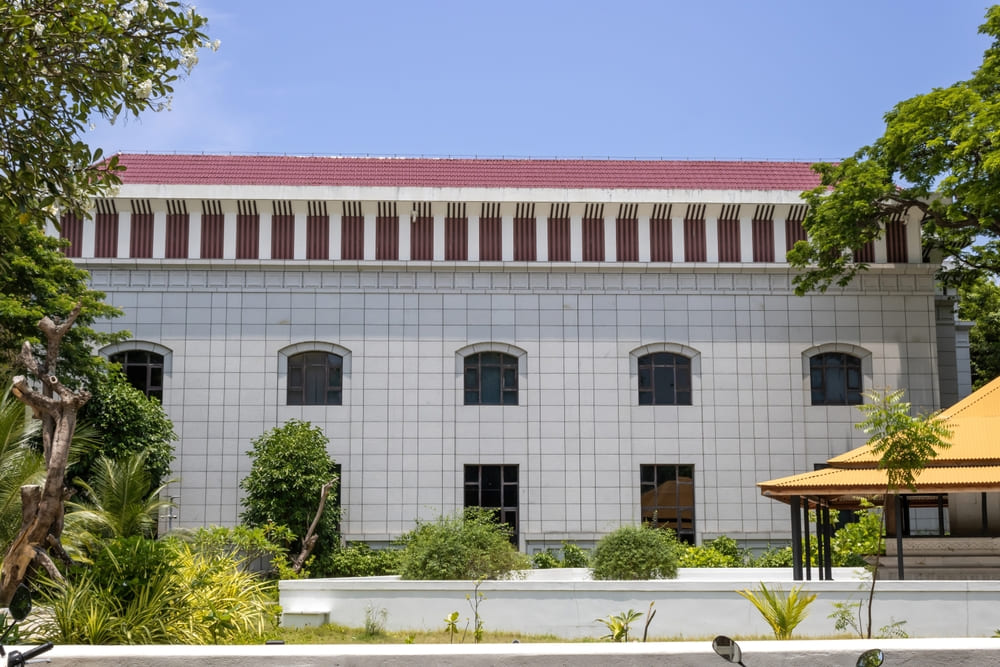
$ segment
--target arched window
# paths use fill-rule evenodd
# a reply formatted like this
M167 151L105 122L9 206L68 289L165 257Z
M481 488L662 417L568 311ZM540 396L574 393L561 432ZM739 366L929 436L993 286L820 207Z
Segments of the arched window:
M518 405L518 358L509 354L487 351L466 355L464 359L464 404L469 405Z
M670 352L655 352L638 357L637 368L639 405L692 405L691 358Z
M840 352L827 352L813 355L809 360L810 382L812 405L857 405L862 403L863 379L861 359L853 355Z
M121 365L124 374L132 386L141 391L148 397L153 397L162 402L163 394L164 355L147 350L135 349L114 353L109 356L110 361Z
M323 351L309 351L288 356L287 379L287 405L341 405L343 398L343 356Z

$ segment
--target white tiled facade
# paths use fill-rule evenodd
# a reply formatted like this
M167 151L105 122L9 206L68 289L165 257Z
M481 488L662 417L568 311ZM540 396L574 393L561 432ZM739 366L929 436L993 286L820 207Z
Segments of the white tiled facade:
M649 262L648 210L660 193L623 193L639 203L639 262L583 262L579 259L579 208L587 192L479 191L477 201L560 197L571 202L574 262L443 261L443 234L435 234L435 261L375 261L372 202L388 200L384 191L326 189L323 199L365 201L365 260L307 260L298 233L295 260L236 260L233 224L237 201L255 196L261 210L270 210L270 199L292 200L298 230L305 205L319 193L208 186L199 194L184 186L124 184L117 196L117 211L128 211L134 199L148 200L154 216L154 257L128 259L128 213L120 213L118 258L93 258L93 221L84 221L82 266L91 271L93 285L126 313L107 328L131 331L133 340L103 352L145 348L165 355L164 405L176 428L177 526L235 523L240 511L239 481L250 472L250 440L292 417L320 426L330 439L330 453L342 467L343 538L384 544L413 527L416 518L430 518L463 507L463 470L470 464L518 465L519 544L528 551L568 540L586 543L640 516L640 464L693 464L697 540L725 534L757 544L789 538L788 507L761 497L755 483L799 472L862 443L855 406L811 406L808 357L823 351L847 352L861 359L865 388L903 388L917 408L932 409L962 392L961 334L936 307L934 265L877 263L845 289L795 297L780 232L778 261L719 263L713 249L713 204L739 197L747 204L774 203L776 230L798 193L705 191L708 262ZM227 220L225 259L198 259L193 231L191 259L163 259L163 221L168 201L186 197L195 211L200 196L219 199ZM287 357L308 350L330 351L343 356L343 405L287 406ZM518 405L464 405L463 356L482 350L502 351L518 358ZM692 358L692 405L638 406L637 357L660 350ZM461 195L429 189L395 193L405 231L412 203L432 201L437 233L444 205ZM475 215L469 218L469 256L478 253ZM916 225L910 225L911 257L920 258ZM330 248L338 252L337 215L332 216ZM511 243L505 202L505 256ZM271 248L262 219L260 248ZM946 359L939 358L942 331L947 338ZM749 257L749 234L742 234L743 257ZM608 233L608 257L614 257L614 233Z

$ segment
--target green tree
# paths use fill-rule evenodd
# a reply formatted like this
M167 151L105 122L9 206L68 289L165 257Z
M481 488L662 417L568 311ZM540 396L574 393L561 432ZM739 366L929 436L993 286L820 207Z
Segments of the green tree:
M905 488L916 493L916 479L929 462L937 456L939 450L950 447L951 432L944 421L934 416L911 416L911 403L903 401L903 390L882 392L873 391L865 394L866 403L858 406L865 418L855 426L869 436L867 443L874 454L879 457L878 467L886 471L887 483L884 497L882 517L883 527L878 531L879 543L874 555L882 552L881 538L884 533L884 522L890 499ZM867 612L867 639L872 637L872 608L877 577L878 560L876 559L869 592Z
M595 547L592 558L592 575L595 580L638 580L676 578L682 547L672 530L655 528L648 525L638 526L625 525L601 538Z
M81 411L80 418L93 425L100 434L98 444L70 466L69 476L87 481L91 480L94 467L103 468L103 464L97 465L100 458L104 457L116 461L138 454L142 455L148 479L147 495L153 488L160 486L170 472L170 465L173 458L173 442L176 438L172 424L158 400L149 397L131 385L121 373L113 370L97 378L91 385L92 397Z
M104 364L94 353L94 348L128 337L124 331L114 334L98 332L92 326L96 320L120 316L120 310L103 302L105 294L88 287L89 273L75 266L61 251L63 241L48 236L34 225L14 225L8 238L9 243L0 242L0 322L0 364L12 367L18 365L14 356L25 341L32 342L36 359L45 363L46 351L37 325L43 316L65 319L78 303L83 305L74 327L67 332L60 346L60 357L57 361L61 377L68 386L86 385L102 372Z
M37 431L37 421L31 420L24 405L11 396L9 384L0 396L0 547L4 547L11 542L18 531L21 521L20 487L25 484L39 481L44 468L42 457L29 446L30 441Z
M307 422L290 420L253 440L249 455L253 462L249 475L240 482L240 486L246 493L242 523L250 528L275 524L288 527L297 538L290 550L301 550L322 498L323 488L336 478L336 465L327 451L328 439L320 429ZM327 508L320 516L313 533L316 537L315 554L332 553L339 543L337 508Z
M0 227L8 233L18 224L40 224L47 219L53 220L59 209L83 212L89 199L116 184L117 159L102 160L102 150L89 147L80 137L98 116L110 120L168 108L174 82L197 62L198 49L209 44L203 30L208 20L177 1L156 0L32 0L0 3L0 19L4 48L0 50L4 84L0 89Z
M969 333L970 354L973 390L977 390L1000 375L1000 287L990 279L982 277L960 288L959 319L975 322Z
M803 223L810 240L798 242L787 256L792 265L805 270L794 280L799 293L847 283L866 264L856 261L852 253L882 234L885 223L914 210L922 221L925 252L933 251L950 260L949 280L962 281L978 274L996 274L1000 269L1000 190L995 186L1000 175L1000 144L994 139L1000 122L1000 5L989 9L979 32L994 39L971 78L901 101L885 115L885 134L838 164L820 163L814 167L821 177L821 185L803 196L810 208Z

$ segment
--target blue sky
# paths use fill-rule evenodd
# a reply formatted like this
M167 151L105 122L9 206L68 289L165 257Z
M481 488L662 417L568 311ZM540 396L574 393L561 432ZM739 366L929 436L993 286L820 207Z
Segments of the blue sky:
M808 0L613 0L599 1L362 0L212 0L197 7L210 20L209 36L222 40L219 52L205 51L191 76L177 83L172 111L99 127L85 138L106 151L363 155L698 158L703 159L837 159L881 135L883 114L901 99L969 77L989 42L976 32L987 10L984 2L965 0L842 0L833 3Z

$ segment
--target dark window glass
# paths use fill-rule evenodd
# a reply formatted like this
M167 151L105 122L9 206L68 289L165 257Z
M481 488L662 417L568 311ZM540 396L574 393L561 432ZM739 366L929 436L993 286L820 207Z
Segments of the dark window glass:
M120 364L123 372L131 385L144 393L148 397L156 398L162 402L163 396L163 367L164 359L162 355L153 352L142 350L132 350L118 353L110 356L110 361Z
M342 405L342 371L343 359L339 355L316 351L297 354L288 358L287 388L287 405Z
M860 359L846 353L821 353L810 358L810 375L812 405L858 405L862 403L862 376Z
M465 357L464 384L464 404L469 405L518 405L518 360L515 356L493 352L483 352Z
M512 531L511 542L517 546L518 540L518 465L466 465L464 471L464 503L466 507L496 508L497 512L497 519L510 525Z
M640 405L692 405L691 384L691 360L685 356L664 352L643 355L638 360L638 388Z
M674 530L681 541L691 544L695 542L694 487L694 466L687 464L649 464L640 466L641 515L643 523Z

